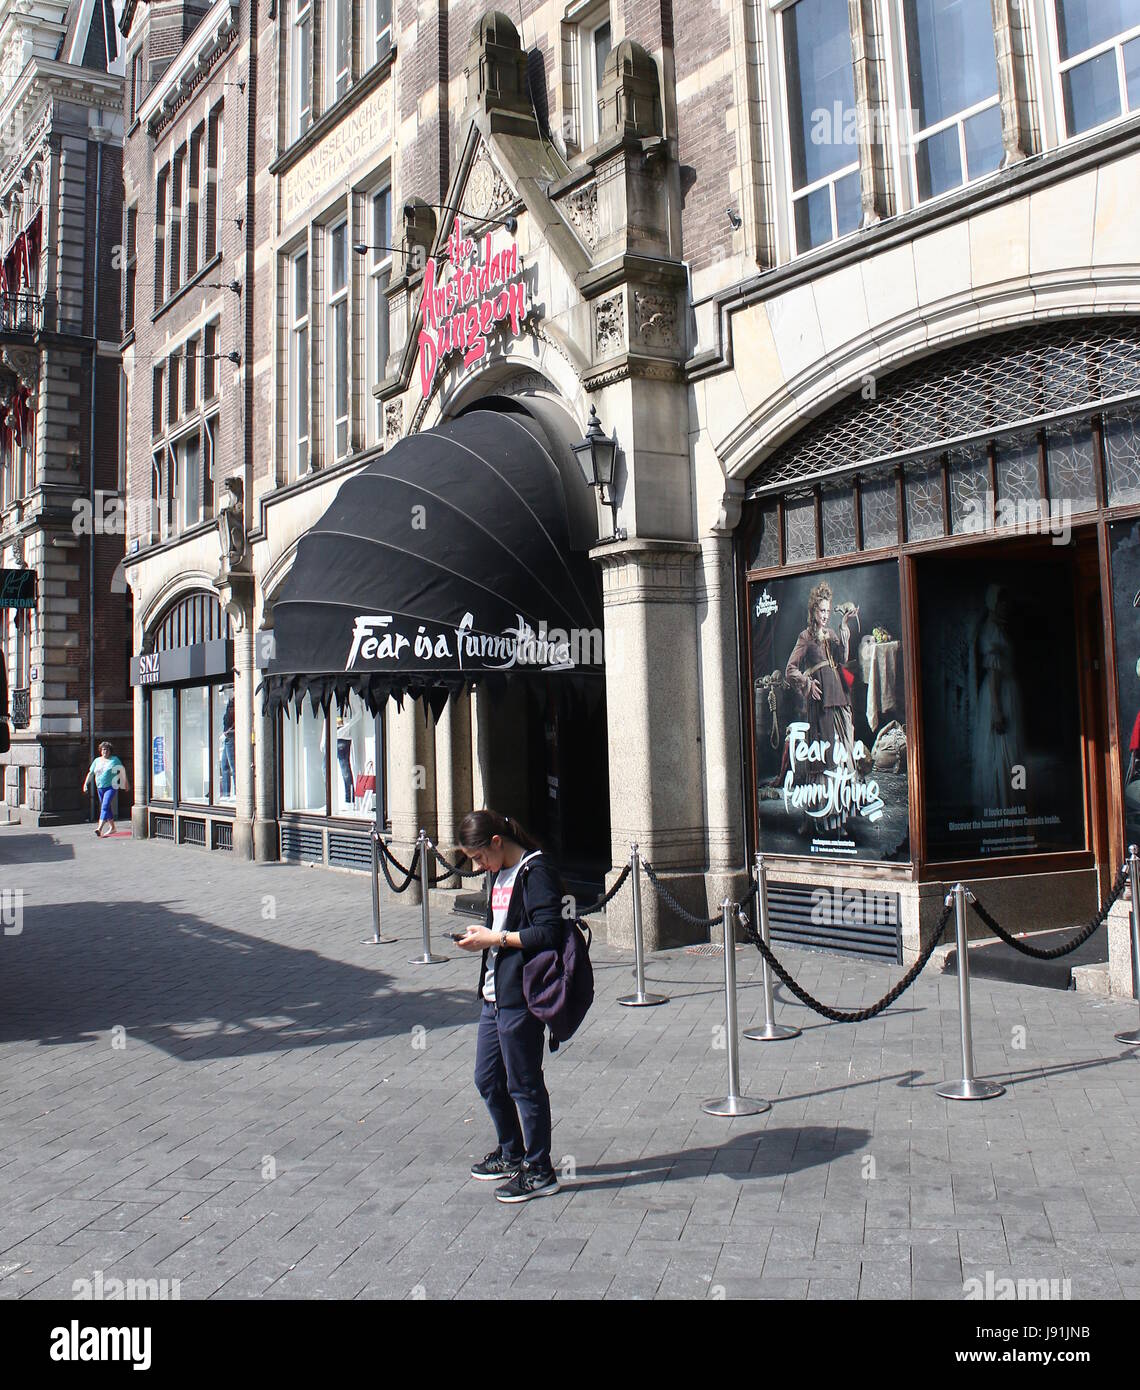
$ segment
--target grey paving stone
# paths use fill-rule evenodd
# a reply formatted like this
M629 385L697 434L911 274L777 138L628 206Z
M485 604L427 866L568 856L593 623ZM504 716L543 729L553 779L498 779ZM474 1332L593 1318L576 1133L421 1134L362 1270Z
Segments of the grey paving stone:
M580 1036L548 1063L556 1158L572 1154L578 1172L556 1199L505 1209L466 1171L491 1145L490 1128L471 1081L475 1012L469 960L457 956L429 973L406 964L419 934L415 910L385 908L400 947L369 953L357 941L369 908L366 878L237 862L154 844L116 843L115 914L106 914L105 862L78 827L51 833L73 855L66 879L51 864L20 856L30 832L0 826L0 875L16 863L27 893L26 931L4 981L17 1006L0 1019L0 1297L47 1297L98 1268L185 1279L184 1296L402 1298L568 1296L626 1298L960 1297L970 1271L1055 1271L1089 1297L1133 1296L1140 1285L1140 1070L1105 1040L1132 1019L1126 1006L981 980L974 981L976 1062L1011 1083L1000 1104L962 1108L937 1099L933 1087L956 1063L956 981L924 976L899 1010L855 1027L833 1026L781 1001L806 1032L786 1048L744 1047L745 1084L774 1102L766 1115L728 1122L701 1115L699 1102L724 1086L724 1055L710 1045L723 1008L719 961L665 952L648 963L674 997L668 1008L640 1018L611 1005L608 992L629 977L629 959L598 945L599 1000ZM788 951L788 966L818 995L869 1003L898 973L881 965ZM758 976L753 953L739 955L742 1017L756 1015ZM1011 1049L1010 1018L1028 1026L1032 1054ZM125 1023L128 1047L112 1052L109 1027ZM277 898L277 920L260 919L264 892ZM426 1048L412 1047L414 1025L426 1027Z

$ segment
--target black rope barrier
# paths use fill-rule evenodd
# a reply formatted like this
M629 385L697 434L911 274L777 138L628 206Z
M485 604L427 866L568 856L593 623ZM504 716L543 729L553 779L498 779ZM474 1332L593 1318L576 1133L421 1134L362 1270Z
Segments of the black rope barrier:
M651 864L643 859L641 863L651 883L658 895L674 913L690 924L699 928L710 929L720 923L722 919L720 913L708 918L700 917L686 909L659 880Z
M442 854L434 844L431 848L437 862L447 871L439 876L440 880L455 876L461 880L478 878L483 877L486 871L479 869L469 872L464 872L456 865L452 865Z
M601 897L598 901L587 908L578 911L577 916L583 918L597 912L607 905L617 894L624 885L631 872L631 866L627 864L610 890Z
M1127 866L1122 866L1107 898L1096 914L1068 943L1052 948L1038 948L1014 937L1000 926L974 894L973 908L982 923L1001 940L1020 953L1038 960L1053 960L1070 953L1086 942L1105 922L1113 905L1123 893L1127 879Z
M407 890L411 884L418 876L419 856L419 845L414 853L411 866L407 868L399 863L384 841L380 838L379 845L381 851L380 860L380 865L390 890L396 894L400 894ZM404 883L397 888L388 866L389 859L400 873L407 874Z
M914 964L896 985L874 1005L855 1011L846 1011L835 1009L819 1001L795 981L748 922L747 917L741 914L740 918L747 938L757 948L769 965L793 994L814 1011L834 1022L855 1023L866 1021L885 1010L913 983L929 961L944 934L951 915L951 905L947 904L940 915L935 933ZM757 891L753 884L744 901L749 901Z

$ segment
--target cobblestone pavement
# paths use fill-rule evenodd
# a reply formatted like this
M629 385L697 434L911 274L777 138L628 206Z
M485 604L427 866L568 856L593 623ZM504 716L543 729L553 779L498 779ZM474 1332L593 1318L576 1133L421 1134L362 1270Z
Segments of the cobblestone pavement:
M774 1102L767 1114L729 1121L703 1116L700 1100L724 1092L722 959L670 951L650 958L649 981L673 1000L659 1009L626 1010L611 1002L631 987L629 957L595 948L598 1000L580 1036L547 1062L565 1190L540 1202L505 1208L466 1171L494 1142L472 1082L476 965L438 931L447 964L416 967L419 911L400 907L385 914L400 944L371 948L368 880L321 869L235 864L226 855L121 839L93 845L90 827L53 831L0 827L0 889L22 892L21 931L4 915L0 951L0 1295L72 1298L77 1279L179 1279L180 1297L962 1298L967 1279L1068 1279L1073 1299L1140 1294L1140 1057L1112 1041L1114 1030L1137 1024L1135 1005L979 979L973 993L977 1073L1006 1083L1006 1096L980 1104L949 1104L933 1088L959 1071L956 977L927 974L884 1016L857 1026L829 1024L780 997L781 1017L804 1028L795 1042L741 1045L743 1090ZM875 1000L899 974L891 967L785 950L791 970L816 995L850 1009ZM757 954L739 952L741 1026L761 1010Z

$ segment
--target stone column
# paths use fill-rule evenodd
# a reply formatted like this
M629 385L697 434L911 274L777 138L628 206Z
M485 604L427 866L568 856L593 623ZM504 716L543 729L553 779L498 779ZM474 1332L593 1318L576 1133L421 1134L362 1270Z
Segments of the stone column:
M741 803L739 650L736 636L733 543L730 534L715 534L702 538L698 586L698 620L701 675L700 720L704 768L709 899L719 903L726 895L734 898L741 885L740 873L745 861L744 829Z
M889 111L885 76L884 45L879 23L878 5L872 0L849 0L849 14L854 65L854 86L857 116L857 142L861 180L862 226L872 225L891 212L888 161L887 119ZM844 131L832 131L832 139L843 139Z
M233 853L235 858L249 860L254 858L254 835L253 826L255 814L254 779L255 775L253 738L254 690L259 678L254 665L252 621L247 609L236 618L231 610L234 626L235 762L236 800L233 833Z
M145 688L136 685L133 690L133 762L131 784L134 797L131 814L132 834L135 839L147 839L149 831L147 807L148 803L150 762L149 764L150 740L147 724L147 696ZM141 629L136 625L136 653L140 646L139 636Z
M434 840L436 833L436 777L435 736L430 716L421 702L405 698L401 709L391 700L387 708L388 764L388 810L392 828L391 852L405 865L410 865L418 833L422 827ZM404 905L415 905L421 901L418 880L395 900ZM390 892L382 879L381 892L390 898Z
M437 824L440 848L449 858L458 843L459 822L472 807L472 750L470 701L467 692L462 692L450 698L436 726ZM458 886L455 881L448 879L448 886Z
M255 692L252 724L253 732L253 755L255 818L253 822L253 855L257 861L276 861L279 857L279 826L276 817L276 797L277 777L275 732L277 715L268 714L263 707L263 701Z
M1036 105L1032 99L1033 83L1033 67L1032 50L1025 9L1017 0L991 0L1000 99L1003 148L1003 168L1020 161L1040 148L1041 141L1036 122Z
M674 896L699 916L712 916L705 876L706 834L702 794L702 734L698 666L697 573L701 547L696 542L635 540L596 547L591 553L603 568L606 637L610 807L613 869L607 877L607 889L629 858L630 840L635 840ZM644 941L648 950L705 938L662 907L647 881L642 892ZM607 936L612 945L632 944L631 897L624 890L607 909Z
M481 809L487 805L486 789L482 751L485 741L483 733L487 720L487 698L485 692L477 687L471 691L469 698L469 717L471 788L471 799L472 809Z

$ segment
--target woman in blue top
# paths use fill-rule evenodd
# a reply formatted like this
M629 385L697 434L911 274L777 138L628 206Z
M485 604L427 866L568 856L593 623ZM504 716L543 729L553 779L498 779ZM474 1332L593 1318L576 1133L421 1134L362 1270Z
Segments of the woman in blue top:
M100 801L100 817L95 832L97 838L104 834L104 825L108 825L107 834L113 834L115 830L113 815L116 805L116 797L119 789L130 790L122 761L113 752L111 742L104 741L99 746L100 756L93 760L83 784L83 790L86 794L91 778L94 778Z

